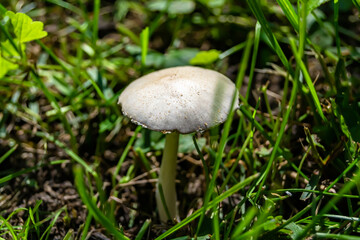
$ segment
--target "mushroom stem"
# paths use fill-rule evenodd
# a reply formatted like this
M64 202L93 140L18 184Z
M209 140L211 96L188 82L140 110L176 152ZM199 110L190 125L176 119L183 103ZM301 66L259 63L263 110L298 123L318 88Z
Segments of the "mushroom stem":
M176 196L176 188L175 183L177 154L178 150L179 137L179 133L175 132L166 135L165 144L160 170L158 182L156 190L156 200L160 218L161 221L166 222L169 220L164 206L160 196L159 184L161 184L164 198L171 220L175 218L178 219L178 212L176 204L177 197Z

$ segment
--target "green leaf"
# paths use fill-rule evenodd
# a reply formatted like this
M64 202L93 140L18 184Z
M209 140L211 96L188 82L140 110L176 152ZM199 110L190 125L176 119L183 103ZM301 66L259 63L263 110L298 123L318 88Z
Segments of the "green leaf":
M349 100L347 96L344 97L343 94L338 94L336 101L332 100L331 103L333 107L335 116L337 117L340 125L340 127L344 135L349 138L351 137L354 141L359 142L360 142L360 107L358 104L359 100L357 99L353 102Z
M146 66L150 68L152 67L156 69L161 69L165 62L165 59L164 54L156 52L149 52L146 59Z
M353 3L358 9L360 12L360 0L352 0Z
M188 153L196 150L192 139L192 135L191 134L187 134L185 135L181 134L179 138L179 145L178 152L183 153ZM154 150L163 150L165 145L165 139L164 135L160 132L152 131L150 136L151 140L151 148ZM142 147L144 144L145 139L143 138L138 138L134 146L134 148L140 147L145 152L149 151L149 149L143 149ZM201 150L206 144L206 139L204 138L198 138L197 141L198 145Z
M168 9L168 13L171 14L189 14L194 11L195 7L195 3L193 1L189 1L187 0L185 1L172 1Z
M33 21L30 17L23 13L15 13L11 11L7 11L5 15L9 17L14 28L15 35L16 35L20 43L23 43L38 39L40 39L46 36L47 36L47 32L43 30L43 23L39 21Z
M124 1L125 0L121 1L116 1L115 4L115 8L114 17L116 21L116 22L120 22L125 18L127 13L129 12L130 4L128 1Z
M276 229L277 225L278 227L277 221L276 219L271 216L272 217L269 217L268 221L264 224L263 229L264 227L264 231L270 231Z
M226 2L225 0L200 0L198 1L205 5L210 9L214 8L218 8L223 7Z
M187 153L192 152L196 150L192 139L192 135L188 134L186 135L180 135L179 142L179 147L178 152L183 153ZM197 143L200 149L203 149L206 143L206 139L204 138L198 138L197 141Z
M177 0L173 1L161 0L156 0L148 3L148 8L152 11L166 11L170 14L176 14L174 15L183 14L189 14L194 11L195 7L195 3L193 1L189 0Z
M104 132L112 130L114 126L114 123L107 118L108 119L106 119L100 123L99 133L104 133Z
M313 10L317 8L321 5L329 1L330 0L310 0L312 1L307 1L307 15L311 13Z
M1 3L0 5L0 16L2 16L6 13L6 9Z
M190 64L195 65L206 65L210 64L214 62L218 59L221 52L217 50L213 49L212 50L206 51L201 51L197 53L195 57L190 60Z
M172 49L168 51L165 55L164 68L168 68L171 67L188 65L190 60L195 57L198 52L198 49L192 48L185 48L183 49Z
M20 56L16 50L9 41L8 39L7 41L0 43L0 78L2 78L8 71L13 70L18 68L18 64L14 63Z
M290 230L292 231L291 238L291 239L295 239L295 236L301 232L302 228L300 226L293 222L291 222L286 226L285 227L285 228Z
M309 182L306 186L305 189L308 190L315 190L318 183L320 179L320 176L315 174L312 174ZM303 192L300 198L300 200L302 200L304 201L310 198L313 193L311 192Z

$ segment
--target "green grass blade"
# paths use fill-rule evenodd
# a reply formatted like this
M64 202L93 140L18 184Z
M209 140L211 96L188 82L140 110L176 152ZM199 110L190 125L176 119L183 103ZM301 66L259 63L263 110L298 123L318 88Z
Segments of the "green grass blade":
M305 47L306 31L307 21L307 1L301 1L300 9L301 23L299 27L299 47L298 51L296 51L301 59L303 58ZM294 54L294 51L293 52Z
M100 211L96 205L92 200L92 197L87 193L85 185L83 178L83 172L82 168L78 165L76 166L75 166L73 170L75 177L75 184L81 198L83 202L87 207L88 210L100 224L106 228L116 239L123 240L128 240L128 238L121 233L118 229L116 229L109 219Z
M236 226L231 236L231 239L237 239L235 238L239 236L238 235L242 234L245 229L249 227L251 223L254 219L258 212L256 208L255 207L251 207L247 212L245 216L246 217L243 217L239 224Z
M225 234L223 235L223 239L229 239L230 234L232 231L233 226L235 225L234 223L236 215L237 214L239 209L238 205L236 205L232 211L231 215L231 219L229 220L227 226L228 224L228 228L226 230Z
M340 44L339 27L339 22L338 24L339 17L339 2L338 0L334 0L334 18L335 34L336 46L338 58L340 59L342 58L341 53Z
M342 197L343 198L347 198L360 199L360 196L358 195L341 194L341 195L338 193L333 193L325 191L315 190L310 189L294 188L290 188L286 189L278 189L273 191L269 191L269 192L284 193L282 192L298 193L296 192L301 193L306 192L315 193L319 195L336 196Z
M246 46L246 42L247 41L243 42L234 46L227 50L223 52L219 55L219 59L223 59L239 51L245 47Z
M143 152L142 148L138 147L135 150L135 151L138 155L146 170L150 172L151 171L150 175L152 179L157 179L158 177L156 173L157 172L152 171L151 166L149 161L145 155L144 150Z
M67 234L64 236L63 240L73 240L74 231L75 230L72 229L68 230Z
M339 198L346 197L354 196L352 195L345 194L339 193L334 193L336 194L329 193L329 190L341 179L350 171L351 171L354 166L356 166L360 158L356 158L338 177L335 181L330 184L325 190L321 192L319 190L319 195L315 200L314 198L313 202L317 202L318 200L322 198L323 194L335 196ZM289 224L296 221L308 211L311 209L312 205L313 204L309 204L299 212L292 217L288 219L285 223L273 230L274 233L282 229ZM305 189L300 189L300 193L305 191ZM306 191L310 191L312 190L306 190ZM313 190L312 191L316 191L317 190Z
M55 214L54 218L52 220L49 225L43 233L43 234L40 239L40 240L44 239L48 239L50 232L50 231L53 227L58 219L60 215L65 209L65 207L64 207L60 209L55 213Z
M140 40L138 36L123 24L119 23L116 26L117 31L121 34L126 36L130 38L135 44L140 45Z
M5 160L17 149L18 145L17 144L14 146L3 155L0 157L0 164Z
M253 118L251 113L247 110L245 106L241 105L240 108L241 113L244 114L244 115L253 125L273 146L275 143L271 137L260 123L255 119ZM280 154L283 152L280 148L278 150Z
M0 15L6 14L5 13L7 10L0 2Z
M260 233L263 233L264 229L266 229L272 226L274 224L270 221L267 221L253 227L252 228L241 235L239 236L238 234L235 238L231 238L234 240L241 239L258 239L258 236L262 234Z
M254 47L252 56L248 82L248 87L247 89L245 99L247 103L248 100L250 95L254 73L256 62L260 40L261 28L261 24L258 22L257 21L255 28Z
M330 214L324 214L324 217L326 217L338 219L346 221L358 221L356 222L360 221L360 218L356 217L352 217L340 215Z
M360 181L360 170L356 170L358 171L354 174L352 181L350 181L346 182L342 189L338 192L340 194L336 196L335 196L329 201L326 204L319 212L318 214L314 216L311 222L303 229L301 233L296 236L295 240L299 240L304 238L309 231L317 224L324 215L330 211L341 198L341 195L350 192L351 189L357 185L354 184Z
M29 232L30 228L30 218L26 218L28 219L25 221L24 227L25 231L24 229L22 236L20 236L24 238L22 239L28 239Z
M93 79L88 73L87 75L89 80L93 86L95 90L101 99L105 102L107 101L106 97L105 97L103 92L102 92L101 88L98 84L97 81L98 83L97 79Z
M136 237L135 240L141 240L145 234L148 229L148 227L149 227L151 223L151 219L147 219L143 224Z
M219 224L220 226L219 221L219 213L218 206L215 206L212 212L212 216L213 230L212 239L219 240L220 240L220 233Z
M257 19L260 23L262 28L266 34L271 44L273 49L279 57L281 61L286 68L292 74L292 70L290 65L276 38L273 33L270 27L268 22L265 17L263 11L262 11L258 0L247 0L247 2L251 10Z
M29 173L42 167L47 166L47 164L40 164L42 165L31 167L32 168L28 168L15 172L16 173L11 173L6 176L2 178L0 178L0 184L7 182L15 178L24 174ZM58 161L54 161L49 164L53 165L57 164L61 164L67 161L65 160L60 160Z
M193 136L193 142L196 150L202 162L204 171L205 173L205 179L207 184L209 183L210 179L209 180L210 174L208 168L208 167L205 160L203 155L198 145L196 140L196 136L194 134Z
M251 135L249 134L246 139L244 143L242 145L240 152L233 165L222 184L219 190L219 192L222 192L225 188L227 184L232 176L235 170L238 166L239 162L243 155L250 141L251 137Z
M13 240L17 240L18 239L14 229L8 221L1 216L0 215L0 219L7 228L13 238Z
M79 8L68 2L66 2L62 0L46 0L47 2L55 4L61 7L69 10L72 11L72 12L77 14L82 12L83 11Z
M277 0L277 1L279 5L283 11L285 15L294 29L296 30L294 31L298 31L299 27L298 16L295 11L292 5L289 0Z
M205 216L205 212L207 208L207 204L208 204L213 194L217 174L222 161L223 154L226 146L227 139L229 135L233 118L235 111L230 111L228 118L225 122L223 132L220 140L219 147L216 154L216 157L213 169L212 177L206 191L204 199L203 207L203 211L200 218L195 236L198 234L201 225ZM240 87L244 77L247 64L245 64L240 66L239 74L238 74L235 85L236 87ZM248 62L250 54L251 43L247 43L245 52L243 56L242 62ZM237 95L234 93L231 106L233 106L229 109L233 109ZM248 37L247 41L250 42L252 38L252 33Z
M290 38L290 44L297 63L301 70L303 74L305 80L308 87L318 113L324 122L327 122L327 120L322 110L321 104L318 97L314 86L307 68L302 60L300 55L297 53L295 41L294 39Z
M346 240L360 240L360 237L359 237L352 235L335 234L327 233L315 233L315 237L321 239L329 239Z
M36 224L35 215L34 217L34 212L36 212L35 207L34 210L31 208L30 207L28 212L29 214L29 224L31 221L33 225L38 238L40 238L40 230L38 226Z
M147 27L141 32L140 36L141 50L141 61L142 67L145 67L146 63L146 58L148 50L149 40L149 27Z
M55 53L43 43L39 40L36 40L36 43L39 44L44 51L49 54L49 55L55 62L61 66L61 67L70 77L75 79L76 77L73 72L73 70L68 63L64 62L64 61L57 57Z
M98 32L99 16L101 0L94 0L94 8L92 26L92 38L94 46L96 46L96 44L98 37Z
M137 135L140 131L143 128L140 126L138 126L135 130L133 135L128 142L127 146L125 147L124 151L121 156L118 162L115 170L113 174L112 181L113 186L115 186L116 182L116 177L118 174L121 168L122 164L124 161L127 155L130 150L130 149L137 137Z
M247 37L247 39L244 52L243 55L240 65L239 73L238 73L236 81L236 87L237 89L241 89L241 88L245 74L248 64L250 56L251 49L253 41L254 35L252 32L250 32Z
M290 115L291 111L292 112L294 104L296 99L298 86L298 80L295 79L293 83L293 87L291 91L291 94L287 110L284 115L283 120L281 124L279 132L277 136L275 144L272 151L271 155L264 172L261 176L258 181L258 183L260 183L258 187L259 191L257 191L256 196L256 201L257 201L260 195L260 190L264 184L267 177L270 171L272 165L277 155L277 152L279 147L287 125Z
M31 67L31 70L32 76L38 85L40 89L41 89L53 108L57 111L57 116L61 121L63 123L64 127L69 135L70 135L70 139L72 150L72 151L77 152L77 142L71 126L67 119L62 112L59 104L53 93L51 93L47 86L44 83L40 78L35 69Z
M210 202L207 204L207 208L205 210L206 211L217 205L222 201L231 196L235 193L239 191L249 184L259 176L259 174L255 174L251 176L250 176L241 182L240 182L236 184L228 190L215 198ZM194 213L184 219L179 223L174 226L158 237L154 240L160 240L174 233L196 219L197 218L202 215L203 210L204 211L204 207L202 207L194 212Z
M166 217L172 221L173 223L173 218L172 220L168 207L166 203L164 194L162 186L159 182L158 185L158 187L161 203L163 205L166 215Z
M18 234L15 234L15 230L14 229L9 222L5 220L1 215L0 218L0 219L5 225L11 234L11 235L13 238L13 240L17 240L18 239L16 235Z
M58 140L53 137L55 136L52 136L47 133L40 132L36 132L36 135L40 137L42 137L50 141L55 143L58 147L62 148L73 160L83 166L87 172L88 172L94 176L98 175L97 174L95 170L90 166L78 155L73 151L67 147L66 148L65 144Z
M360 0L352 0L353 4L357 7L358 11L360 11Z
M91 224L91 222L93 218L92 214L89 212L86 218L85 222L84 227L81 234L81 240L83 240L87 239L88 232Z

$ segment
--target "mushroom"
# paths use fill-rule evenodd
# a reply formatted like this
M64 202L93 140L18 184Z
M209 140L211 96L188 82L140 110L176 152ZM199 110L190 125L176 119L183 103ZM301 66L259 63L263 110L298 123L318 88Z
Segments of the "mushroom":
M175 186L176 166L179 138L179 133L184 134L204 131L225 121L229 113L239 106L238 97L238 93L233 82L225 76L215 71L191 66L183 66L165 69L153 72L142 77L132 82L120 95L118 102L121 106L123 114L131 119L131 121L151 130L160 131L166 134L165 144L156 191L156 199L160 220L164 222L169 220L160 194L159 187L161 186L166 206L171 219L179 219L178 212L176 205L176 190ZM235 103L232 102L235 96Z

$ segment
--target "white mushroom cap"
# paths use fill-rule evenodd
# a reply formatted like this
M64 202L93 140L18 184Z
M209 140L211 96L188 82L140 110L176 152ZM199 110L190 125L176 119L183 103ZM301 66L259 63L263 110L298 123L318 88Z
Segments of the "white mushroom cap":
M122 108L123 114L130 118L134 122L147 128L158 131L167 132L177 131L181 133L189 133L197 131L203 131L225 121L229 113L232 104L233 94L237 94L233 110L239 106L238 93L234 84L231 80L218 72L197 67L185 66L165 69L148 74L132 82L121 94L118 102Z

